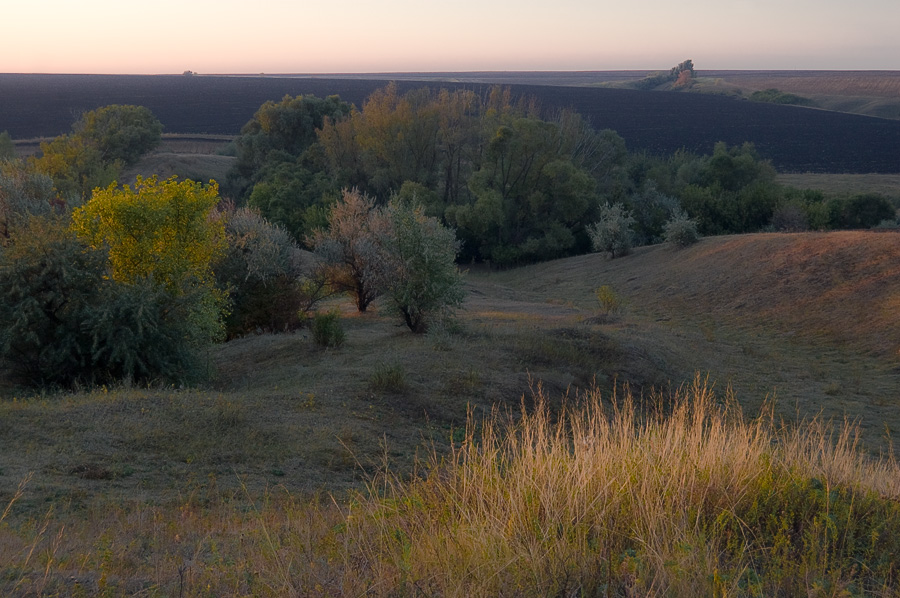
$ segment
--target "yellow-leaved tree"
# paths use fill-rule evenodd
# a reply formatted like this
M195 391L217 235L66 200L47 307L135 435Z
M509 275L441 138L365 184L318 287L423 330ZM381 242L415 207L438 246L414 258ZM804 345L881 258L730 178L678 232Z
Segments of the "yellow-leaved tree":
M73 227L77 234L93 247L107 250L111 277L117 282L125 284L145 283L148 279L174 296L194 295L195 299L190 315L198 341L219 339L223 332L222 319L227 307L227 295L215 287L212 264L225 250L224 222L213 212L220 199L217 184L212 180L208 186L189 180L178 181L176 177L161 181L155 176L146 179L138 177L134 185L119 187L114 183L104 189L96 189L88 203L73 212Z

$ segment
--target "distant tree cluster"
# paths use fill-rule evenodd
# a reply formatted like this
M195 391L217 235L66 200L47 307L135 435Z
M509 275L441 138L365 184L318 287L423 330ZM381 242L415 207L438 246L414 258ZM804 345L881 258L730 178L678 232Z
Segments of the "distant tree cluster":
M667 84L672 84L672 87L688 87L693 83L694 73L694 66L692 60L688 59L671 68L668 72L657 72L634 83L633 88L643 90L651 90Z
M455 91L419 89L401 95L394 84L372 94L360 111L334 99L286 98L279 104L265 104L237 140L239 161L230 178L239 194L269 218L284 225L299 241L324 223L325 214L341 188L357 188L383 206L392 195L417 198L426 214L455 227L463 242L462 259L489 260L502 266L579 253L589 246L584 224L595 218L600 205L600 194L626 157L624 142L611 131L595 132L577 113L563 112L546 121L539 117L538 107L526 99L514 100L508 90L496 87L483 96L468 90Z
M811 106L815 103L808 98L771 88L769 89L756 91L751 94L748 99L755 102L762 102L788 105Z
M149 109L140 106L122 105L111 105L87 112L73 125L72 132L41 144L41 155L30 160L32 168L51 177L57 193L64 202L77 204L88 200L94 188L106 186L117 179L123 167L133 164L143 155L157 146L161 139L162 125Z

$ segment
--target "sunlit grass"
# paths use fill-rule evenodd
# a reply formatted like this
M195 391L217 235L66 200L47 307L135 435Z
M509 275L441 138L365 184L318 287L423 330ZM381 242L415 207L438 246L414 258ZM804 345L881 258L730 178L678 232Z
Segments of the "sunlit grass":
M498 413L484 420L471 419L464 438L443 456L434 453L412 478L391 473L390 464L359 493L347 498L300 498L275 488L254 499L247 490L220 492L214 479L183 495L175 507L107 507L61 523L51 513L12 525L0 520L0 590L17 595L44 591L44 595L327 596L699 596L896 595L899 586L896 556L900 551L900 470L894 461L872 459L858 449L852 425L832 426L818 419L783 427L767 411L752 420L744 417L731 397L718 397L699 377L691 387L642 401L650 410L640 410L630 394L602 398L597 391L570 400L560 413L552 413L541 390L523 404L522 417Z

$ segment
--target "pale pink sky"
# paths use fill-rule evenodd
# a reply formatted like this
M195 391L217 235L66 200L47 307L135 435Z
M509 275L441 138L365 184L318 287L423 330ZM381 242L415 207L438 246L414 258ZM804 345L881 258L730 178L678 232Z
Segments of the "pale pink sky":
M586 70L663 69L691 57L698 69L775 69L900 70L900 0L616 0L455 0L451 2L400 0L305 0L274 0L250 2L243 0L158 0L151 2L120 0L0 0L5 28L0 40L0 73L180 73L186 69L202 73L311 73L506 70Z

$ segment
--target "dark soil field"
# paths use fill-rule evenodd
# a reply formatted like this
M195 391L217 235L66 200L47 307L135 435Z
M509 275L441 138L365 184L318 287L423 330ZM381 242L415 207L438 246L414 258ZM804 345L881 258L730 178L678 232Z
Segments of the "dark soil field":
M749 141L782 172L900 173L900 121L778 105L752 103L715 95L642 92L631 90L551 85L510 85L515 94L536 95L546 112L571 107L588 117L595 127L615 129L627 142L629 149L664 154L683 149L708 154L718 140L734 145ZM312 94L322 97L334 94L359 106L372 91L386 84L388 75L379 80L284 77L39 75L0 75L0 131L7 130L15 140L64 134L81 112L110 104L134 104L148 106L164 124L166 133L236 134L264 101L281 99L284 95ZM488 89L487 78L475 77L470 81L439 81L424 74L424 81L398 80L401 92L427 84L450 88L466 87L481 91ZM532 74L519 80L545 83L553 78L548 74ZM496 80L507 84L512 77L497 73Z

